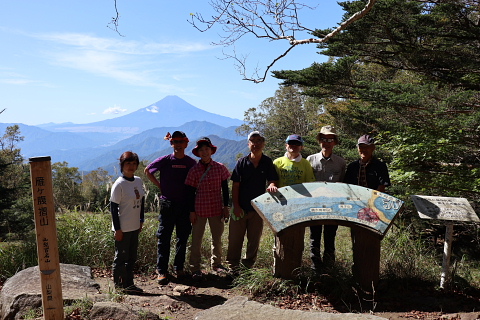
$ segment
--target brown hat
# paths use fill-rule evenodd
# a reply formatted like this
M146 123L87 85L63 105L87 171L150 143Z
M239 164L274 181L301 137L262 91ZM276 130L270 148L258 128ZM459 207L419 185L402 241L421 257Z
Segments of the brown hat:
M198 149L203 146L207 146L211 148L212 150L212 154L216 153L217 147L213 145L208 137L204 137L197 140L196 145L192 150L192 152L195 156L200 157L198 154Z

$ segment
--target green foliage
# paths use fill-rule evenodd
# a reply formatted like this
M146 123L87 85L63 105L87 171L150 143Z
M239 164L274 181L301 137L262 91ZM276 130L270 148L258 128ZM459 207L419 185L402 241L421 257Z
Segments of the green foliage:
M454 288L458 288L461 290L480 287L480 262L472 260L467 256L462 256L462 259L456 260L453 266L451 274L452 274L452 282L451 286Z
M138 251L137 264L140 270L144 272L154 272L156 269L157 247L157 241L156 232L158 228L158 213L153 212L146 214L145 219L142 230L139 236L139 246ZM175 240L175 235L172 235L172 243L171 248L175 248L174 244ZM173 265L174 253L170 255L171 264Z
M33 214L32 208L28 166L24 164L20 149L16 148L17 143L23 140L18 125L7 127L4 135L0 137L0 235L0 239L6 237L18 237L32 229L32 225L31 221ZM26 205L30 200L30 206Z
M99 168L83 176L81 183L82 197L86 201L84 209L85 211L101 212L109 209L109 205L110 194L112 183L112 178L106 170Z
M143 182L145 190L145 211L154 212L160 212L160 204L159 191L156 185L153 184L147 177L144 172L144 170L149 163L145 160L139 162L140 163L135 175L140 177Z
M323 110L321 105L315 99L309 98L303 94L303 89L298 86L283 86L275 92L275 96L265 99L258 108L251 108L245 112L244 124L237 129L237 132L245 135L252 131L257 130L266 136L266 153L275 158L282 156L285 152L285 140L289 134L298 134L307 139L304 152L307 154L312 145L317 146L314 137L317 134L311 132L319 126L319 116ZM307 135L314 135L308 139Z
M67 263L85 265L100 268L109 268L113 261L114 255L114 238L111 229L111 217L110 213L100 213L96 214L81 212L69 212L58 216L57 229L59 248L60 262ZM139 236L139 244L137 264L142 272L154 271L156 264L156 258L157 244L155 234L158 227L157 213L148 213L145 218L145 222Z
M412 237L412 226L408 226L403 229L394 228L389 232L387 237L382 242L382 254L381 265L383 276L391 280L401 279L405 280L414 279L421 279L424 281L434 282L438 281L440 273L438 263L441 259L430 249L426 243L417 238ZM411 259L405 259L406 256L415 257Z
M27 234L34 229L34 217L33 206L32 202L31 193L27 192L31 189L26 187L19 192L20 196L15 201L8 209L4 209L3 212L5 215L5 229L6 233L2 235L8 240L15 240L24 239Z
M90 298L84 297L86 298L71 301L66 299L64 302L64 314L66 315L65 319L90 319L90 313L94 303ZM30 308L23 314L21 319L30 320L34 320L39 318L43 318L43 310L42 306L37 308Z
M39 308L30 308L22 315L22 319L27 320L34 320L43 317L43 308L41 307L37 307Z
M479 11L477 2L441 0L433 1L379 0L367 15L327 42L319 45L320 53L329 57L329 62L315 63L308 68L296 71L288 70L273 72L274 76L284 80L283 85L303 87L304 94L318 99L322 102L325 112L323 116L339 129L344 144L335 149L348 160L352 160L353 153L347 151L346 146L353 148L355 139L365 133L376 135L381 144L375 153L389 165L393 186L387 191L408 202L410 195L417 194L468 198L477 212L480 205L480 159L478 148L480 137L480 84L478 74L480 67L479 34L478 19ZM364 1L341 2L345 11L344 20L364 7ZM320 36L333 30L315 30L314 35ZM478 248L480 244L473 236L472 246ZM478 225L471 230L475 235L479 229ZM406 214L409 218L415 214L414 210ZM417 219L416 224L426 226Z
M94 302L90 299L85 297L85 298L73 301L64 307L64 311L65 315L69 315L73 318L74 317L76 318L81 317L81 319L89 319L91 310L93 307Z
M340 227L337 233L335 265L319 275L311 270L308 248L309 236L307 231L305 238L305 247L302 266L297 273L298 277L294 280L284 280L273 277L272 272L273 258L272 249L274 241L273 233L267 228L264 229L258 258L254 268L242 270L239 277L234 281L237 290L259 297L268 297L273 300L280 295L297 296L309 292L317 292L327 296L335 296L345 300L352 299L354 282L351 274L352 256L349 228ZM442 248L431 241L422 241L426 231L412 224L399 223L399 227L393 227L382 241L381 278L384 283L395 284L402 287L424 283L434 288L439 281ZM109 214L95 214L83 212L69 212L58 216L57 231L60 259L62 263L85 265L95 268L110 268L114 253L114 239L111 230L111 219ZM20 270L37 264L36 244L35 233L31 232L23 241L0 243L0 283ZM479 259L470 252L467 243L458 244L459 251L454 249L452 275L454 288L478 288L480 284ZM153 273L156 265L156 242L155 232L158 226L157 213L148 213L139 240L139 252L136 272ZM210 245L211 237L207 226L202 246L202 254L205 264L205 270L209 270ZM223 253L227 251L228 227L223 235ZM172 239L172 250L174 250L174 239ZM86 309L78 306L72 309ZM122 298L117 296L111 299Z
M75 211L57 215L57 232L60 262L81 265L86 265L94 267L104 267L112 264L114 253L114 239L111 231L111 218L110 214L90 214L82 212L75 212Z
M77 167L68 167L68 162L62 161L64 162L57 162L52 164L52 173L53 187L55 207L60 211L69 210L73 210L77 207L80 207L84 202L81 192L81 176Z
M64 213L57 213L57 232L59 257L61 263L84 265L96 268L110 268L114 255L114 238L111 229L111 213L95 213L71 211ZM23 240L14 242L0 242L0 281L12 276L17 272L28 267L37 265L36 233L32 232L25 236ZM158 227L157 214L147 214L139 239L138 266L140 271L147 272L153 271L156 265L156 240L155 233Z
M296 294L300 291L300 287L292 280L288 280L277 278L273 276L271 268L258 268L254 269L247 269L242 271L239 276L234 280L233 285L237 287L241 291L256 296L263 295L267 293L272 296Z
M12 276L19 271L29 267L37 265L37 251L35 234L31 231L22 241L8 242L4 243L0 241L0 282Z

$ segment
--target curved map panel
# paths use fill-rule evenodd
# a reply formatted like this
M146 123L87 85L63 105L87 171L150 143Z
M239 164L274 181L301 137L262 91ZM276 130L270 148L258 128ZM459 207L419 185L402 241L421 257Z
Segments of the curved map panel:
M403 208L403 201L382 192L355 185L341 183L319 182L313 182L288 186L279 188L277 193L266 193L252 200L252 205L268 222L275 234L290 226L316 220L335 220L347 225L352 223L369 229L383 236L396 216Z

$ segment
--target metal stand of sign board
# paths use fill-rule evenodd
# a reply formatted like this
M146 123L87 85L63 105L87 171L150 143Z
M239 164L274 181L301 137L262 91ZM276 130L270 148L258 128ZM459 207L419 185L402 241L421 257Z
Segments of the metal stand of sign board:
M58 247L53 192L52 173L50 157L35 157L29 159L30 167L35 226L36 232L38 260L41 280L43 312L45 320L57 320L64 319L64 315Z
M449 282L451 280L449 276L450 262L451 254L452 250L453 234L453 228L454 224L451 222L447 222L446 225L445 239L444 246L443 256L442 269L440 285L441 288L444 288L445 284Z
M413 195L411 197L417 209L420 218L425 219L432 219L447 220L444 245L442 267L440 286L442 289L451 281L450 276L450 263L452 250L454 221L473 222L480 222L480 220L466 198L427 196Z

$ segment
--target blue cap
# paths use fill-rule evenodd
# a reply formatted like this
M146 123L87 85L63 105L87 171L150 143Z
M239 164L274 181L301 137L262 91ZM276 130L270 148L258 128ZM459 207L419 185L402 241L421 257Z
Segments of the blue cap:
M304 142L304 141L300 135L294 134L293 135L289 135L286 140L287 145L290 141L297 141L301 143L303 146Z

